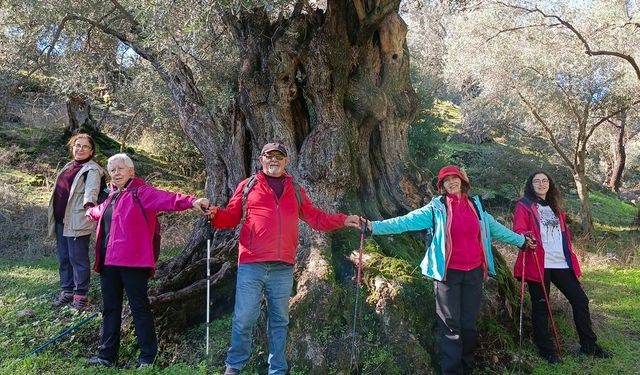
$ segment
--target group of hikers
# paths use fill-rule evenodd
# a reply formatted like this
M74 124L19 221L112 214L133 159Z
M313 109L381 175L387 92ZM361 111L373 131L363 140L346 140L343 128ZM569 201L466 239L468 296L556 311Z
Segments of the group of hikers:
M262 298L266 300L269 375L287 373L286 347L289 318L289 298L292 292L298 237L298 221L302 220L315 230L330 231L345 227L365 228L374 236L429 229L433 235L421 265L422 273L433 280L439 336L440 365L443 374L469 374L473 371L476 326L482 299L483 282L495 274L491 243L495 239L520 248L513 275L527 285L532 303L531 316L535 343L541 357L551 363L560 363L559 348L554 347L549 329L549 287L552 282L571 304L580 344L579 355L607 358L612 355L600 347L592 328L588 299L580 283L580 267L572 246L558 186L546 171L533 172L525 181L524 196L516 204L512 231L499 223L485 210L479 197L470 195L470 181L463 169L453 165L443 167L438 174L436 186L439 192L428 204L405 215L381 221L370 221L361 216L326 212L314 206L305 191L285 170L289 160L287 148L279 143L266 143L259 154L260 172L240 182L225 208L210 206L208 199L159 190L137 177L132 159L123 153L111 156L106 165L110 176L109 195L102 203L97 202L104 171L94 160L96 144L89 134L76 134L67 142L72 158L58 174L49 206L49 233L56 238L61 291L53 303L54 308L70 304L75 309L87 309L90 274L89 247L90 234L96 229L94 270L99 273L102 298L102 335L98 353L89 359L89 364L110 367L117 363L124 291L128 298L140 351L137 368L153 365L157 352L157 341L153 316L148 299L148 280L155 270L154 241L157 212L195 209L210 217L214 228L233 228L240 225L238 264L230 346L225 362L225 375L239 374L250 358L253 333L260 312Z

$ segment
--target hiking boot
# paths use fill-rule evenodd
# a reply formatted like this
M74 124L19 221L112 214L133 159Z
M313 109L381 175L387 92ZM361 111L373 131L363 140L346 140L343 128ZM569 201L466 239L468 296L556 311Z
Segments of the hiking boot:
M137 366L136 364L136 369L138 370L142 370L144 369L153 367L153 363L150 363L142 361L138 361Z
M223 375L236 375L240 374L240 370L235 368L228 367L227 366Z
M113 367L114 364L113 361L108 360L103 358L101 358L97 355L95 355L90 358L89 357L88 364L90 365L108 367Z
M592 345L594 346L589 346L581 347L578 353L579 356L590 356L596 358L602 358L604 359L613 357L611 353L603 349L597 344Z
M550 364L557 364L562 363L562 361L560 357L555 353L540 353L540 356L544 359Z
M86 309L89 305L89 300L87 296L85 295L73 295L73 301L71 305L71 307L75 309L80 311Z
M70 292L62 291L54 300L52 303L52 307L54 307L58 308L63 306L73 301L74 296L72 292Z

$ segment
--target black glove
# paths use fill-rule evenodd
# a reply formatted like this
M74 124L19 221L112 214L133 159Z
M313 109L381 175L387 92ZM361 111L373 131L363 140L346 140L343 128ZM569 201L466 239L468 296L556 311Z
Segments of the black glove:
M371 236L372 232L369 228L370 221L367 219L365 219L361 218L360 223L360 232L366 236Z

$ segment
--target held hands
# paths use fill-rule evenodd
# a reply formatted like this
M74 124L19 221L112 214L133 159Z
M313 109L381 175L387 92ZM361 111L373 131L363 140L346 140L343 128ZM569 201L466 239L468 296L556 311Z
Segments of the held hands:
M217 212L217 210L220 208L217 206L209 206L207 211L207 215L211 218L209 219L213 219Z
M349 215L345 221L344 226L347 226L352 227L357 229L361 229L361 225L364 223L366 227L365 229L367 235L370 235L372 230L372 226L371 221L363 217L356 215Z
M85 216L86 217L88 221L93 222L95 221L91 215L90 212L92 208L91 206L90 208L86 209Z
M209 200L206 198L199 198L194 201L192 205L194 209L201 211L203 214L207 215L209 211Z
M344 222L344 226L347 227L360 228L360 217L357 215L348 215Z
M524 235L525 239L525 243L523 244L522 249L524 251L530 251L535 250L537 246L537 242L536 240L531 233L525 233Z

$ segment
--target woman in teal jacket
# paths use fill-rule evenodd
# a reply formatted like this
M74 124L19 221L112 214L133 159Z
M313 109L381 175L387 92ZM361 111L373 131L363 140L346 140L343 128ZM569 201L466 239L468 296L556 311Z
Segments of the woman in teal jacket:
M429 204L402 216L381 221L368 222L368 226L374 235L396 234L408 231L431 230L433 234L432 240L421 263L422 274L433 279L436 299L436 310L440 332L440 360L443 374L469 374L473 369L473 359L476 331L476 323L480 308L483 281L495 274L493 255L491 249L491 240L495 239L519 247L532 244L529 239L506 228L485 211L478 196L469 197L470 184L467 176L458 166L446 166L439 171L437 185L440 195L433 198Z

